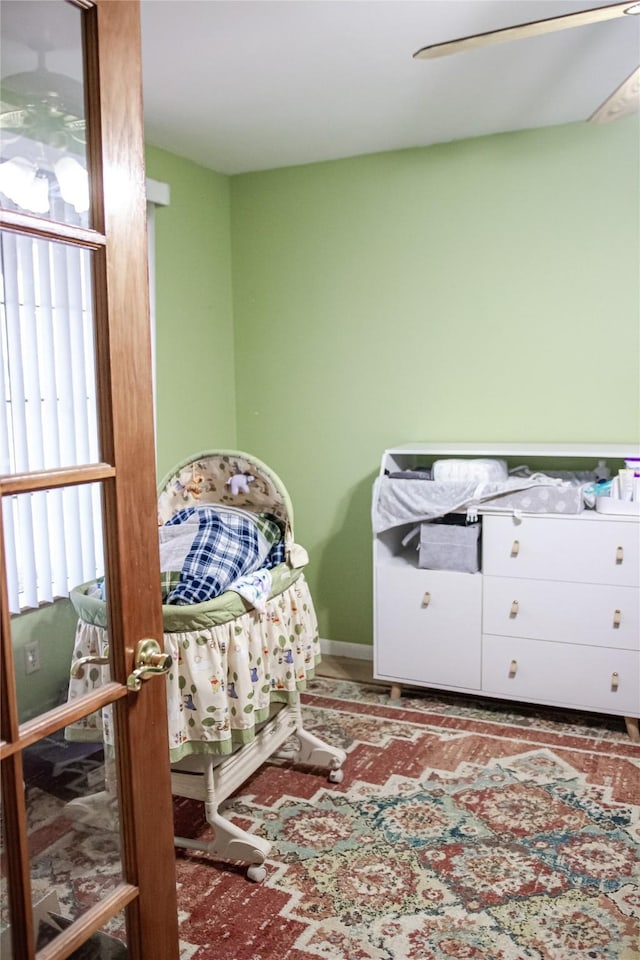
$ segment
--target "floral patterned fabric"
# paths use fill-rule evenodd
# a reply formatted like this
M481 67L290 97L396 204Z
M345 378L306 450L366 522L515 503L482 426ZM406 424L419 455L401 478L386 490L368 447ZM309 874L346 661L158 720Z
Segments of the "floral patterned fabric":
M250 612L221 624L205 626L184 622L182 630L164 633L164 648L172 657L173 665L167 677L167 693L170 757L172 764L192 754L229 755L237 745L250 742L255 738L256 726L268 718L270 705L274 702L295 702L314 672L321 657L316 616L307 583L301 573L292 585L268 601L264 613ZM90 655L104 656L108 641L107 629L101 624L83 619L80 605L73 660ZM111 740L112 732L108 716L94 714L65 729L68 740ZM109 680L109 667L90 665L70 681L69 701L85 695ZM92 598L91 607L103 602Z
M187 507L213 503L226 504L259 513L268 512L292 532L293 524L293 513L291 503L281 480L263 462L244 453L232 451L204 452L176 467L159 484L158 515L159 524L164 524L178 511ZM248 484L248 492L233 493L230 483L231 478L240 474L253 478Z

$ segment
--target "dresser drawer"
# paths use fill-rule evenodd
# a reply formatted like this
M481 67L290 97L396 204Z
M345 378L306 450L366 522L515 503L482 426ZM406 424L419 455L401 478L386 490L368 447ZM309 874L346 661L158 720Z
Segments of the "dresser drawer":
M387 566L378 569L376 587L377 599L375 617L375 668L378 679L402 680L427 685L444 685L473 690L480 689L481 625L481 575L416 569L405 565L401 567Z
M519 521L512 517L487 515L483 519L482 571L486 575L633 586L640 583L640 524L633 522L603 521L598 518L525 517Z
M483 635L483 666L482 670L483 692L503 696L515 700L554 704L621 715L640 716L640 654L629 650L614 650L520 638Z
M483 633L548 640L563 643L640 650L640 589L626 586L606 586L568 582L485 576L483 580Z

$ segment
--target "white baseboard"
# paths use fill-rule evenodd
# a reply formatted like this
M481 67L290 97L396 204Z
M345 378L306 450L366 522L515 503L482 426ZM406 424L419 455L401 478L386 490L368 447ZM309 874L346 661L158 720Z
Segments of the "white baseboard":
M354 659L366 660L373 661L373 649L371 645L336 641L320 638L320 648L322 653L328 656L339 656Z

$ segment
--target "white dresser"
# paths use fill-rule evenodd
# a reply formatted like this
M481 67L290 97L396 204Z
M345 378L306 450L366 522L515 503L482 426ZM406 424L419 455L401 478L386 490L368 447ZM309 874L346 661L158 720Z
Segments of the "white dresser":
M630 737L639 740L640 694L640 514L602 514L590 509L577 514L509 512L481 505L481 569L477 574L419 569L416 546L402 547L402 540L416 521L374 535L374 676L392 683L391 697L399 696L402 685L425 686L518 701L558 706L625 716ZM380 475L448 458L485 457L506 459L510 466L526 463L532 470L592 470L602 460L615 472L635 449L616 445L580 445L412 444L386 450L381 460Z

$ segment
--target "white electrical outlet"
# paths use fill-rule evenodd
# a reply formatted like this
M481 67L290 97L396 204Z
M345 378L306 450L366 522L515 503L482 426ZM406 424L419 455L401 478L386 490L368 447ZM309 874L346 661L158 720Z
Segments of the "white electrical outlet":
M34 641L24 646L25 660L25 673L28 674L35 672L40 669L40 654L38 641Z

